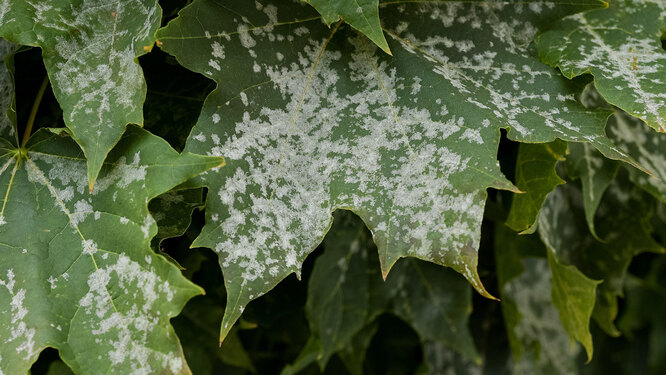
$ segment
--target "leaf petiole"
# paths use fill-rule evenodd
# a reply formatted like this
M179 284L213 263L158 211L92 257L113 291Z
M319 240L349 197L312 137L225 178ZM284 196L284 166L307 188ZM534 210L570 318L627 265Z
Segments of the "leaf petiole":
M24 148L31 135L33 125L41 102L44 94L48 85L49 81L48 74L44 78L36 96L29 116L23 136L21 144L21 148Z

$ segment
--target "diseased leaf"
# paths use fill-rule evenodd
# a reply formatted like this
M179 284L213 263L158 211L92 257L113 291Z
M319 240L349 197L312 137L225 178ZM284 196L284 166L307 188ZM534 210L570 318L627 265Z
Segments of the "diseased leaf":
M599 2L511 3L464 2L385 4L382 9L393 57L387 55L342 23L329 30L307 6L285 3L257 6L246 1L197 0L181 11L179 16L157 34L164 50L176 56L183 65L215 80L220 85L207 99L185 150L229 157L229 167L204 177L209 189L206 225L194 245L208 247L218 252L229 296L221 331L223 338L248 302L268 291L287 275L299 271L303 259L319 243L331 224L331 212L338 208L353 209L369 226L379 247L382 271L385 276L400 257L411 256L448 266L465 275L478 291L487 296L476 273L477 249L487 187L516 190L500 172L496 158L500 127L508 127L511 140L547 142L559 139L591 143L609 157L628 160L604 135L605 110L587 110L577 101L578 83L559 78L557 72L539 62L531 41L539 26L577 10L588 9Z
M595 227L594 218L604 193L615 177L619 168L619 163L606 158L590 146L586 144L578 144L572 143L569 147L569 155L566 159L567 171L568 175L575 179L580 179L582 187L583 202L585 218L589 229L591 233L595 238L599 239Z
M180 316L172 320L180 341L183 343L184 353L194 374L210 374L219 373L220 369L216 365L217 361L225 364L243 369L252 373L256 372L247 353L243 347L236 330L232 330L226 341L219 345L217 328L223 308L206 297L198 297L191 300L187 307Z
M2 0L0 4L0 35L13 43L41 47L45 65L56 97L64 112L64 121L86 156L88 168L87 176L91 190L109 150L118 142L128 123L143 124L142 108L146 93L146 87L141 69L135 59L150 50L154 42L154 34L160 24L161 10L156 0L124 0L120 1L98 0L55 0L51 1L17 0Z
M572 264L587 277L604 281L598 286L593 315L595 321L610 335L620 335L613 323L618 313L617 296L623 296L623 285L627 270L633 257L642 252L664 252L663 248L652 239L650 222L654 211L654 202L644 193L628 184L625 177L619 179L610 186L599 208L597 227L601 236L605 242L599 242L588 233L583 222L576 219L582 217L582 200L579 192L573 186L553 192L549 198L540 218L540 234L559 263ZM587 301L593 303L594 299Z
M352 359L351 347L367 348L370 340L362 331L375 332L372 323L383 312L390 312L402 319L414 328L423 342L436 341L470 360L479 359L466 323L471 310L471 290L463 278L451 271L435 265L411 259L400 261L384 283L381 279L379 263L375 255L376 247L362 221L351 213L342 211L335 214L335 223L324 241L324 254L317 259L308 285L308 296L306 310L315 342L307 345L299 357L302 361L294 364L291 369L302 368L307 358L315 360L306 354L317 348L318 354L317 358L322 371L332 354L339 353L351 371L359 372L359 359Z
M666 155L666 137L660 134L655 134L646 128L644 122L619 109L609 118L607 131L617 144L640 163L650 174L628 167L632 181L654 195L659 199L666 202ZM598 239L594 225L594 216L604 193L615 177L620 164L605 158L586 144L578 145L573 143L570 147L570 155L567 159L568 173L571 178L580 178L583 192L583 199L586 219L593 235ZM584 89L583 102L588 108L593 107L613 108L603 98L591 84Z
M13 108L14 94L13 61L13 55L16 49L16 46L0 38L0 131L0 139L4 139L14 146L18 145L18 136L16 128L16 122L15 109ZM11 147L0 140L0 152L4 152L4 147Z
M650 171L651 175L649 175L633 168L628 168L631 180L666 204L666 134L661 133L657 134L646 129L642 121L619 110L609 119L608 132L617 144L627 152L638 160L640 164Z
M508 218L506 224L512 229L526 233L533 233L536 229L536 224L539 212L548 194L558 185L565 183L557 174L555 170L556 164L563 159L567 151L567 144L561 140L546 144L520 144L516 165L516 186L526 194L514 195Z
M147 372L189 373L179 343L169 322L191 297L201 293L201 289L186 280L174 266L150 250L150 240L158 232L154 220L148 213L147 201L201 172L220 165L221 158L176 153L164 141L137 127L130 127L103 167L95 190L90 194L88 190L85 159L79 147L63 132L38 131L24 148L0 156L0 195L3 199L0 216L0 370L7 374L26 373L42 349L48 346L58 349L63 360L78 374Z
M575 374L575 359L580 351L580 345L572 346L568 335L562 324L558 310L551 299L551 292L553 288L553 277L545 255L547 251L536 235L520 236L501 226L496 226L495 243L496 263L500 293L502 300L502 309L513 357L513 374Z
M549 30L539 35L536 40L541 59L550 65L559 67L563 74L570 78L587 73L593 74L595 81L595 86L607 101L644 120L651 127L661 132L666 131L666 54L659 41L666 26L666 3L662 0L615 0L610 3L610 9L593 11L570 16L557 23Z
M465 358L458 353L452 350L439 342L433 341L423 342L424 362L420 370L417 374L421 375L458 374L481 375L483 372L480 364L472 360Z
M571 230L572 224L575 228L575 222L572 222L571 208L563 189L561 188L553 191L548 197L539 216L539 234L547 249L549 265L552 273L552 291L551 296L554 304L558 309L561 321L572 339L579 341L584 346L589 361L592 357L592 338L589 331L589 324L595 302L595 296L597 285L601 282L589 278L582 273L576 266L571 264L574 252L574 247L580 235L577 231Z
M341 19L365 35L379 47L387 53L391 53L380 23L379 14L379 0L337 0L333 1L327 0L304 0L311 4L323 17L323 21L329 26Z
M150 202L149 207L150 211L158 226L158 232L155 238L153 238L153 244L158 245L163 239L181 236L184 234L190 225L194 209L201 209L204 205L204 195L203 188L194 188L196 189L173 190L161 195Z

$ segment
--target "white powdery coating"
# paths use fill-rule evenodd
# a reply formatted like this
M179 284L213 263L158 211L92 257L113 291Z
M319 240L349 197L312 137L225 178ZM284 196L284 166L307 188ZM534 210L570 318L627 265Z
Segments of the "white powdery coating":
M38 352L35 348L35 336L36 332L35 328L29 328L25 320L29 311L24 305L26 290L24 289L15 290L16 280L13 269L6 270L6 280L0 277L0 286L4 286L11 297L9 304L9 310L4 310L5 306L0 306L0 311L4 314L8 314L9 319L8 324L0 329L8 331L10 336L0 337L0 343L4 346L12 345L15 349L16 355L20 355L25 361L33 356Z
M156 1L129 0L121 3L102 0L82 0L75 2L62 2L26 1L14 12L8 10L7 2L0 3L0 28L31 38L25 43L42 47L44 51L44 61L53 85L55 95L63 108L65 122L88 152L96 167L102 162L104 156L120 137L127 123L139 123L142 119L142 106L145 93L145 84L141 68L135 58L144 53L154 43L154 33L159 26L161 11Z
M666 201L666 134L656 133L650 129L648 129L642 121L623 113L617 113L615 116L616 121L611 123L609 129L609 133L613 135L618 145L626 150L643 166L652 172L652 176L637 170L631 170L631 178L640 185L650 187L652 191L657 193L662 201Z
M140 164L140 154L138 151L133 157L132 163L127 164L125 156L120 157L114 164L113 169L107 174L97 180L93 194L96 195L112 186L121 189L127 188L131 183L145 180L147 171L147 166Z
M82 246L84 255L85 254L92 255L96 253L98 249L97 245L93 240L89 239L90 240L82 240Z
M5 137L9 140L15 136L15 131L14 126L9 117L5 115L10 106L14 93L12 77L4 63L4 59L10 54L13 53L14 48L11 43L8 42L3 39L0 39L0 112L3 116L0 116L0 137ZM0 3L0 24L2 24L2 20L9 4L6 0Z
M141 259L141 264L124 255L116 255L122 249L136 257L137 249L102 248L109 243L105 236L120 230L118 222L131 225L128 231L149 236L155 225L147 210L148 195L145 184L148 167L141 164L141 153L131 153L132 162L128 163L124 157L111 161L99 179L96 193L88 194L85 161L32 150L23 162L22 183L32 182L39 192L37 212L47 217L43 227L68 219L70 225L62 230L59 223L52 235L80 236L80 240L48 243L56 250L82 253L74 262L84 262L96 270L89 275L87 292L79 287L62 288L70 278L68 274L45 274L43 283L52 295L65 294L78 299L82 307L72 321L50 326L58 330L69 330L69 334L79 335L82 330L87 337L100 336L89 343L99 353L109 353L99 358L87 359L93 363L133 373L150 374L163 370L178 373L185 367L178 344L169 327L169 318L175 315L183 285L176 276L177 288L172 287L172 276L162 263L156 263L148 248L136 259ZM16 319L14 341L20 350L31 353L34 343L32 331ZM113 214L113 209L101 206L112 204L111 195L114 202L125 205L127 201L138 201L137 211L123 211L134 220ZM21 316L24 291L13 297L14 311ZM128 302L110 294L120 290L121 296L128 296ZM11 280L5 283L16 292L17 288ZM55 311L48 318L60 318L59 311ZM146 218L136 220L137 213ZM2 333L0 340L11 335ZM95 229L104 231L102 236ZM74 353L82 349L74 347ZM63 249L63 244L72 248Z
M96 270L88 278L89 291L80 299L79 304L85 314L83 325L89 327L91 335L104 337L103 341L112 347L108 354L111 365L129 364L135 374L149 374L156 370L151 368L150 362L156 361L175 373L182 369L183 364L177 353L162 353L149 347L148 338L155 326L159 326L166 317L161 317L159 307L155 305L161 300L171 301L175 293L167 282L154 272L146 268L122 254L117 257L117 262ZM111 284L122 291L122 293L132 295L133 304L116 306L108 291Z
M595 76L596 86L608 101L645 120L652 126L666 132L666 54L661 47L658 30L646 30L645 17L658 17L659 7L665 8L662 1L655 2L640 0L620 0L613 7L612 11L598 11L571 16L567 19L578 24L575 34L570 31L571 27L557 39L553 45L544 46L552 53L557 52L564 54L557 62L565 71L590 71ZM632 26L617 26L617 19L625 19L636 20Z

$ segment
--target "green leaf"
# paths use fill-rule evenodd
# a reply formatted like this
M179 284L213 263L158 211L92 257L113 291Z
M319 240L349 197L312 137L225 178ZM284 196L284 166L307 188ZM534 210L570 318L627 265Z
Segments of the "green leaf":
M565 329L569 334L571 338L580 342L586 350L588 361L592 359L593 350L592 337L589 331L589 323L594 308L596 288L600 281L593 280L587 277L574 266L560 263L557 259L552 250L548 250L548 261L552 275L552 285L551 298L559 313L560 318Z
M413 259L400 261L396 266L396 270L387 279L385 286L392 296L390 311L412 326L419 336L422 342L436 341L461 354L467 359L479 362L480 358L475 348L468 326L469 316L472 312L472 300L471 289L461 276L452 271L433 264Z
M387 53L391 54L389 47L382 30L379 17L379 0L305 0L313 6L322 16L325 23L330 26L333 23L341 19L365 35L379 47Z
M52 362L48 369L48 371L46 375L72 375L74 374L71 370L64 362L60 361L56 361Z
M495 245L496 263L503 314L513 358L513 373L520 374L566 374L575 373L575 361L580 351L580 346L572 346L568 335L558 317L559 313L551 298L553 287L553 276L547 261L544 257L547 250L536 235L517 235L506 228L498 225L495 231Z
M631 180L661 201L666 203L666 134L660 133L656 134L646 129L642 121L619 110L609 119L608 132L617 144L633 157L652 174L649 175L633 168L628 168Z
M666 131L666 80L666 53L662 47L660 39L666 26L666 3L662 0L616 0L611 2L610 9L587 12L567 17L537 37L537 44L542 61L559 68L564 75L570 78L587 73L593 74L595 81L595 86L607 101L644 120L651 127L661 132Z
M650 369L650 373L659 374L666 371L666 343L664 339L666 332L666 323L663 318L666 313L666 288L664 288L666 277L666 256L661 256L652 262L652 266L648 274L642 281L634 278L628 283L626 308L617 325L629 338L634 336L635 331L648 329L649 344L647 353L641 352L642 356L647 356Z
M540 209L548 194L558 185L565 183L557 174L555 170L556 164L563 159L567 151L567 144L561 140L546 144L520 144L516 165L516 186L526 194L514 195L506 224L512 229L525 233L533 233L536 229L536 223Z
M342 350L338 352L338 356L352 375L363 375L364 371L364 363L367 351L379 327L378 323L374 322L366 326L358 332Z
M317 342L306 346L300 358L308 358L305 354L317 346L319 353L317 358L322 371L332 354L338 353L350 363L357 362L350 359L351 353L344 351L352 346L366 348L369 344L369 337L366 343L360 332L364 330L374 332L371 324L381 313L390 312L402 319L413 327L423 342L436 341L472 360L477 360L478 356L467 326L468 317L471 312L471 291L464 279L452 271L432 264L412 259L400 261L384 283L379 273L379 263L375 255L376 247L362 221L348 212L338 212L331 231L324 241L324 254L316 260L309 282L306 310L312 333ZM349 365L350 369L354 368L358 369L357 365Z
M422 367L418 374L423 375L428 374L432 375L443 374L483 374L482 366L478 363L462 356L441 343L436 341L428 341L422 344L424 355L424 362Z
M185 356L194 374L213 374L217 370L216 361L252 372L256 372L248 354L243 347L236 329L232 330L227 339L219 346L217 327L224 309L207 297L198 297L191 300L187 307L180 316L172 321L180 340L183 344Z
M663 248L652 238L650 221L654 211L654 201L623 179L618 179L608 190L599 208L598 230L605 242L596 241L585 229L585 224L576 219L582 216L582 202L579 191L575 190L573 186L556 190L550 195L540 217L540 233L550 252L551 265L559 268L562 281L560 291L554 290L560 301L558 306L567 331L586 346L589 358L591 340L587 327L588 313L593 311L594 320L608 333L615 336L620 335L613 323L618 312L617 297L623 295L623 285L629 264L634 256L642 252L664 252ZM577 297L570 289L575 287L579 288ZM603 280L597 288L597 282L590 279ZM593 294L596 286L596 305Z
M571 143L569 149L569 155L566 159L567 170L567 174L574 179L580 179L582 188L584 211L585 218L589 229L591 233L595 238L600 239L596 232L594 218L605 191L612 182L617 174L619 167L619 163L606 158L590 146L586 144L575 144ZM638 173L645 173L641 171Z
M194 209L202 209L204 205L204 195L203 188L194 188L196 189L173 190L161 195L150 202L149 207L150 211L158 226L158 233L152 242L159 244L163 239L181 236L184 234L190 225Z
M581 272L576 266L571 264L571 255L574 251L578 233L570 228L574 223L570 216L572 210L562 189L557 189L548 196L539 218L539 233L541 238L548 250L548 261L552 274L552 290L551 297L559 312L560 318L571 338L580 342L587 352L588 362L592 357L592 339L589 329L589 323L595 304L595 297L597 286L601 281L593 280Z
M623 296L623 286L628 267L633 257L642 252L664 252L663 248L651 237L652 227L650 223L654 212L655 201L639 189L632 186L622 173L609 188L600 204L597 227L604 242L600 242L591 236L586 229L586 225L579 218L583 217L581 194L573 185L554 193L549 206L542 214L546 226L540 234L547 237L559 260L574 265L588 277L604 281L597 287L597 301L594 307L593 319L609 334L615 336L620 335L613 323L618 313L617 297Z
M372 261L374 246L372 239L362 222L352 214L340 212L336 217L333 227L324 240L325 251L316 261L308 283L306 310L312 334L319 342L320 348L318 358L320 368L324 369L331 356L349 346L352 339L364 326L372 321L383 309L383 303L371 305L371 284L381 279L378 262ZM371 273L374 267L375 275Z
M26 0L4 1L0 15L0 35L13 43L41 47L45 65L56 97L64 112L64 121L87 158L87 176L91 190L107 154L119 140L128 123L143 124L142 108L146 93L146 87L141 68L136 61L137 57L149 51L154 43L154 34L160 24L161 10L156 0L143 1L129 0L115 2L95 0L57 0L46 2L35 2Z
M516 190L501 174L496 157L500 128L510 128L509 139L533 142L550 142L558 139L590 143L609 157L630 160L610 143L604 133L606 110L586 110L575 97L583 87L560 77L556 71L539 62L531 41L540 25L600 2L558 2L552 6L453 2L386 4L381 8L393 56L388 56L344 24L328 29L310 9L297 4L264 5L259 8L247 1L196 0L157 34L164 50L174 55L186 67L214 79L219 85L206 100L200 118L189 139L185 150L228 157L229 167L205 176L203 181L210 189L206 205L207 223L194 245L208 247L218 252L229 296L220 334L225 335L250 301L265 293L292 272L298 273L303 259L317 246L331 225L331 212L338 208L353 209L369 226L379 247L382 271L385 276L400 257L410 256L448 266L465 275L478 291L489 297L476 274L477 252L487 187Z
M103 167L95 191L88 193L85 157L72 139L63 132L38 131L24 148L0 157L0 195L3 199L0 218L0 336L4 339L0 351L0 369L7 374L26 373L42 349L48 346L58 349L62 358L77 374L142 372L189 373L179 343L169 322L191 297L201 293L201 289L186 280L174 266L150 249L150 240L158 232L147 206L149 200L190 178L220 164L221 158L176 153L164 141L137 127L130 127Z
M299 373L305 369L312 364L316 362L320 352L320 344L318 339L314 336L310 336L304 347L292 364L286 365L280 373L280 375L294 375Z
M14 145L18 145L18 136L16 128L16 119L14 105L14 88L13 65L13 56L16 50L16 46L0 38L0 60L3 60L0 64L0 139L3 138ZM4 147L4 143L0 143L0 148Z

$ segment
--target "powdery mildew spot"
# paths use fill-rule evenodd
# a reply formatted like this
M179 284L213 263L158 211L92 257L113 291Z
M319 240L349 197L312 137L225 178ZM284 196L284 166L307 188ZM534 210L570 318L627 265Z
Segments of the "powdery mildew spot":
M9 318L9 336L0 338L3 345L10 345L15 348L15 355L25 359L28 359L37 353L34 340L35 332L35 328L27 325L25 318L29 312L24 303L26 293L26 289L22 288L20 289L16 288L16 277L12 268L6 270L5 275L6 278L0 277L0 286L6 289L10 297L9 310L1 312Z

